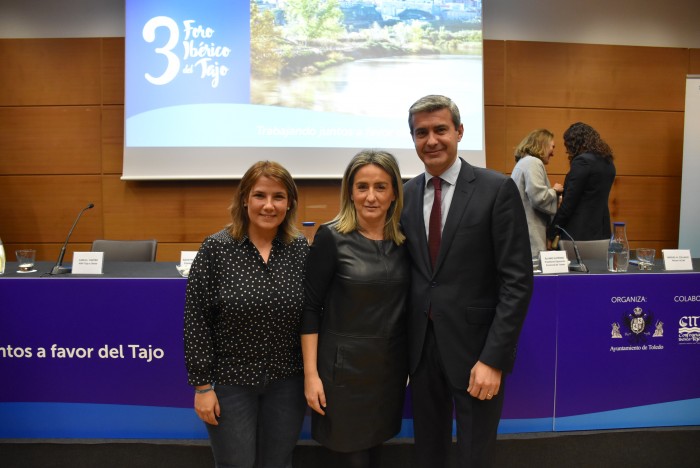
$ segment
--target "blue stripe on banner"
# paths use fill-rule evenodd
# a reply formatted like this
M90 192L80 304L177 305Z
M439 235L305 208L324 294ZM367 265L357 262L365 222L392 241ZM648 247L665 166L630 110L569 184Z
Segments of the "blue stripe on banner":
M553 432L553 418L549 417L547 418L517 419L501 419L498 429L498 434L524 433L535 432ZM410 439L414 438L413 420L404 418L402 421L402 426L400 432L394 438ZM453 427L452 434L456 437L456 421L453 421Z
M207 439L207 433L204 425L191 408L178 408L70 403L0 403L0 439L45 438L146 439ZM498 432L502 434L515 433L653 427L696 425L700 407L700 398L681 401L657 404L598 413L556 418L502 419ZM408 439L413 438L413 419L403 419L401 429L396 438ZM307 414L303 424L300 439L307 440L311 438L310 418Z
M118 439L122 438L147 439L204 439L208 437L204 424L196 415L193 409L118 405L67 403L0 403L0 438L97 438Z
M207 439L208 435L204 424L196 415L193 409L185 408L69 403L0 403L0 439L29 438L78 438L101 439ZM310 417L306 416L302 428L300 439L307 439L311 438Z
M554 417L554 431L562 431L601 429L614 429L625 428L697 425L700 412L700 398L622 409L596 413L565 417Z
M526 433L533 432L552 432L554 423L552 417L548 417L546 418L516 419L502 419L499 424L498 431L499 434Z

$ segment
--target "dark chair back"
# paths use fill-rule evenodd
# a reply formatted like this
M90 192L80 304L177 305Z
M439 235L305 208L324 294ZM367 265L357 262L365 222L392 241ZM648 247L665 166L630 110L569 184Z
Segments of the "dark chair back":
M600 260L607 261L607 252L610 240L604 239L603 240L583 241L577 241L576 243L582 260ZM562 239L560 242L562 249L566 251L568 260L575 262L576 258L572 242L567 240Z
M93 242L92 247L92 252L104 252L104 262L126 261L135 262L154 262L156 258L157 240L153 239L147 240L108 240L100 239Z

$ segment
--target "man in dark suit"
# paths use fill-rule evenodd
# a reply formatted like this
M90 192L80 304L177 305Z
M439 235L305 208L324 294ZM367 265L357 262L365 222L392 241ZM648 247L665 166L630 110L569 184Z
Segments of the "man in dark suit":
M528 308L533 286L533 276L527 223L517 187L512 179L496 172L472 166L457 156L457 146L464 133L457 106L448 97L431 95L420 99L409 109L409 125L417 153L427 170L404 185L404 208L401 220L411 260L411 287L409 313L409 345L416 458L420 468L447 468L452 440L453 408L456 414L459 467L479 467L491 464L503 402L503 374L513 368L518 337Z

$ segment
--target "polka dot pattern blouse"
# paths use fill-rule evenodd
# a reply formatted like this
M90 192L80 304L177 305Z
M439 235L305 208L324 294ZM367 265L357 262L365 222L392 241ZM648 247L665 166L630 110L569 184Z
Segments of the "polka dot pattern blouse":
M205 239L191 267L187 286L184 321L185 360L188 373L188 383L193 386L213 383L252 386L303 374L299 332L304 301L303 280L305 263L309 248L305 238L299 237L287 246L277 237L273 242L271 253L266 264L256 248L247 237L237 242L225 229Z

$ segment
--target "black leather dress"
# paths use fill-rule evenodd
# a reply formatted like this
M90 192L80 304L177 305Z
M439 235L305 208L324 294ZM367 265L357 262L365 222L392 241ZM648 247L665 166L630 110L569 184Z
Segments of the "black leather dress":
M315 440L333 450L344 452L362 450L378 445L396 435L400 431L407 374L406 303L409 284L409 268L405 248L390 241L375 241L366 238L356 231L349 234L340 234L334 228L323 225L319 229L310 251L305 282L306 301L302 333L319 333L317 366L327 400L326 415L312 414L312 435Z

